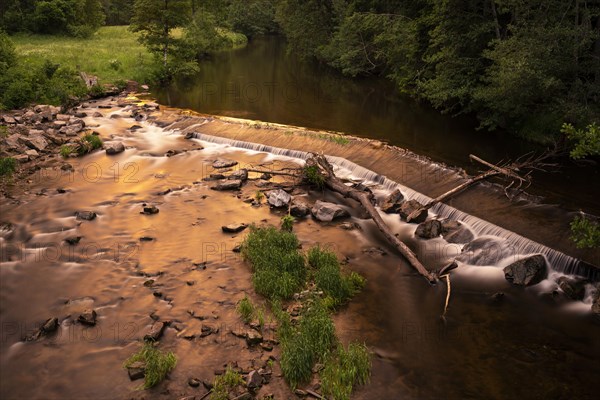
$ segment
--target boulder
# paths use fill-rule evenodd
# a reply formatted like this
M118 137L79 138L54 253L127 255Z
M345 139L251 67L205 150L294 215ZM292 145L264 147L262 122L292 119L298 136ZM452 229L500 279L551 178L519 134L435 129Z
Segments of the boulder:
M226 233L237 233L242 231L247 228L247 224L228 224L230 225L222 226L222 231Z
M97 216L97 214L95 212L91 211L77 211L75 214L77 220L85 220L89 221L94 220Z
M85 325L92 326L96 325L97 314L95 310L86 309L80 316L79 314L78 320L79 322Z
M513 254L515 250L513 246L505 240L500 240L489 237L480 237L473 240L464 246L462 250L462 254L456 259L471 265L495 265L501 260Z
M224 159L220 159L213 162L212 167L216 169L228 168L237 165L238 163L237 161Z
M247 169L242 169L235 171L228 176L227 175L227 179L232 180L240 180L243 182L247 180L248 180L248 173Z
M26 146L30 148L35 150L40 151L44 150L48 145L48 143L45 138L41 135L33 135L28 137L24 136L20 136L20 142Z
M401 203L399 211L400 217L405 221L410 214L422 207L422 204L415 200L408 200L410 201L405 201ZM411 220L411 223L421 223L425 221L428 215L428 210L423 210L418 216Z
M105 146L105 150L107 155L114 155L123 152L125 149L125 145L121 142L115 142L117 143L112 143Z
M38 157L39 155L39 153L35 150L31 149L26 151L25 150L25 154L29 156L31 158Z
M144 337L144 341L150 342L154 342L159 340L162 336L165 330L168 325L168 323L164 322L158 322L154 324L153 324L150 330Z
M445 240L449 243L463 244L471 242L474 238L473 233L469 229L459 222L454 220L442 220L442 235Z
M234 190L238 190L240 189L242 185L242 181L240 180L219 180L216 185L210 187L210 189L220 191Z
M337 218L346 217L351 216L345 209L338 205L333 203L325 202L318 200L313 206L311 210L312 215L319 221L325 222L329 222Z
M128 366L127 367L129 379L132 381L144 378L145 374L145 370L146 366L144 362L140 361L137 361Z
M504 268L505 279L516 285L527 286L535 285L543 280L547 277L547 267L545 258L541 255L535 255L523 259L511 264Z
M9 124L12 125L17 124L17 122L12 116L8 115L4 115L3 114L2 119L5 124Z
M415 232L415 235L422 238L427 239L438 237L442 232L442 223L437 220L430 220L419 224Z
M310 213L310 209L308 205L302 201L298 199L293 199L291 205L290 210L290 214L295 217L300 218L302 218L306 216Z
M246 341L249 347L250 346L255 345L260 343L263 341L263 337L260 333L255 330L251 329L250 329L246 332L245 337Z
M400 190L396 189L382 202L381 206L381 210L387 213L398 213L401 205L404 200L404 197Z
M246 385L248 389L256 389L263 385L263 379L262 377L257 370L253 370L248 374L246 382Z
M572 300L579 301L583 300L585 296L585 286L587 282L586 280L579 278L574 278L565 276L561 276L557 281L560 288L565 294L568 298Z
M291 197L288 193L281 189L279 189L269 193L268 199L268 203L271 207L278 208L287 207L291 201Z

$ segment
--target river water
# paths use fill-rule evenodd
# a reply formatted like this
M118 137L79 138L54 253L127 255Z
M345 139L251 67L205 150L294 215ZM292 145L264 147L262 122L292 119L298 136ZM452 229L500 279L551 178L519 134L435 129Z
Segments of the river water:
M477 124L471 117L451 118L396 92L391 83L383 79L348 79L319 63L301 62L287 53L285 42L281 37L257 37L245 48L221 53L201 63L201 72L195 78L177 82L166 89L157 89L154 93L161 103L209 114L222 115L343 132L364 137L382 140L450 165L463 167L473 174L480 167L469 162L469 154L474 154L493 162L512 160L531 151L542 152L543 148L503 133L493 133L476 130ZM563 205L572 210L582 210L600 216L600 185L591 183L600 181L600 169L595 165L572 165L567 162L559 170L550 168L550 173L534 173L534 184L527 191L544 197L546 203Z
M109 109L91 103L84 111L105 115L85 119L106 141L124 141L128 150L112 158L101 151L72 161L73 171L35 176L32 191L16 202L2 199L2 221L12 225L0 231L0 323L3 331L0 343L0 396L4 399L121 399L130 398L169 399L204 394L203 388L191 388L186 381L192 377L211 381L215 370L235 360L245 370L264 364L271 353L253 348L228 332L241 324L234 305L247 293L253 297L249 267L232 250L245 236L222 234L221 225L240 222L278 225L283 212L249 205L242 200L253 195L262 182L249 181L239 193L213 191L203 178L215 172L211 163L218 158L235 159L242 166L269 168L302 165L305 149L357 160L357 165L342 158L332 158L341 177L363 179L380 198L393 189L393 183L364 168L379 153L378 165L402 164L398 149L375 149L366 140L342 145L294 128L259 125L246 121L193 117L169 109L156 113L160 123L133 120L129 109L109 100L102 101ZM365 275L367 287L335 315L337 332L343 342L364 341L373 353L371 384L357 389L354 399L595 398L600 356L600 325L590 312L590 284L584 302L548 302L545 294L557 287L555 282L572 260L556 251L562 239L552 234L542 237L545 247L448 207L431 210L431 216L459 218L480 241L506 243L485 262L463 257L453 275L450 304L445 320L440 319L446 296L446 285L431 286L388 246L357 205L332 193L312 190L300 195L307 201L328 200L344 205L360 229L345 231L338 222L322 224L307 217L293 226L305 250L319 242L332 248L349 269ZM139 381L131 383L121 363L139 348L139 341L152 325L154 318L173 321L160 346L176 353L179 362L169 379L151 391L138 391ZM414 236L416 225L403 223L396 215L384 215L395 232L415 250L428 268L438 268L461 254L461 246L450 244L439 238L426 242ZM544 254L551 263L551 277L528 290L510 285L503 277L502 266L532 251ZM52 315L60 319L60 329L54 336L27 343L20 339ZM74 320L87 307L98 311L98 325L88 329ZM295 398L277 378L260 393L274 393L277 399ZM493 208L496 203L491 187L474 192L478 203ZM458 179L455 173L424 162L425 167L438 170L438 178L451 183ZM94 210L99 216L90 222L75 219L75 211ZM140 215L144 203L159 207L158 215ZM418 189L424 183L412 174L403 183ZM200 337L205 325L220 329L218 334ZM69 246L63 239L74 235L83 237L77 246ZM416 199L423 195L402 185L405 195ZM499 217L511 211L510 207L498 207ZM533 208L522 205L516 208L515 215ZM503 300L495 301L491 295L503 291ZM168 150L183 150L168 158ZM153 287L143 284L154 278ZM128 129L138 123L142 129ZM389 177L398 177L388 168Z

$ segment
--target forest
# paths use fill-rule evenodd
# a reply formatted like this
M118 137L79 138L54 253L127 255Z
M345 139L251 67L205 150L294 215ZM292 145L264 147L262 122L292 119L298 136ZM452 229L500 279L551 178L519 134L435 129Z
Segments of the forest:
M451 115L465 114L475 116L482 130L502 130L538 142L546 143L557 139L565 122L583 134L596 136L600 113L600 2L579 0L411 0L206 0L5 0L0 6L0 27L10 35L26 32L88 38L102 25L130 25L130 29L140 34L140 40L157 56L158 80L197 71L197 63L212 51L231 46L224 32L239 32L251 39L255 35L270 34L285 35L289 51L311 62L323 63L343 74L361 79L370 76L384 76L398 90ZM6 70L16 62L10 50L10 39L2 37L0 88L6 89L15 78ZM6 107L19 106L31 96L21 96L15 101L2 100Z

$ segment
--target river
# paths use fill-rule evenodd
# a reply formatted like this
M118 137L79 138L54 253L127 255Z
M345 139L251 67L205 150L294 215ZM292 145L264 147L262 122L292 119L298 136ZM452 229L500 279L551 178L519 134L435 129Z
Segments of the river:
M544 148L504 133L477 130L477 122L469 117L452 118L397 92L389 81L382 79L352 79L344 77L326 66L312 62L302 62L287 53L285 41L276 36L254 38L246 48L220 53L201 63L201 71L196 77L177 82L165 89L157 89L154 93L161 103L209 114L223 115L342 132L368 138L379 139L429 157L435 161L465 168L473 173L480 167L469 162L469 154L474 154L493 162L512 160L531 151L542 152ZM600 216L600 185L589 183L600 181L600 169L595 165L576 165L568 163L559 169L551 168L549 173L534 173L534 183L527 191L544 197L544 202L563 205L572 210L582 210Z

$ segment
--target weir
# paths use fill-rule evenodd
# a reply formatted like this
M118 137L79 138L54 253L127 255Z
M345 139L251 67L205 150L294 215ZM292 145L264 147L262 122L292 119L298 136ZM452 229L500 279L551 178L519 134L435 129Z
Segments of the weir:
M546 258L551 269L557 272L569 275L577 275L593 281L600 281L600 269L595 266L524 237L511 231L442 203L438 203L429 210L440 219L450 219L462 222L479 238L487 237L499 244L491 246L492 250L502 252L497 258L498 261L511 257L515 260L534 254L541 254ZM408 200L416 200L423 204L429 203L431 198L410 188L396 182L346 159L334 156L327 156L328 161L337 167L337 173L379 185L382 189L388 192L398 189L403 193ZM196 132L193 133L193 137L200 140L254 151L265 152L276 155L305 160L310 157L310 153L298 150L291 150L262 144L230 139ZM191 132L203 124L189 126L187 130Z

